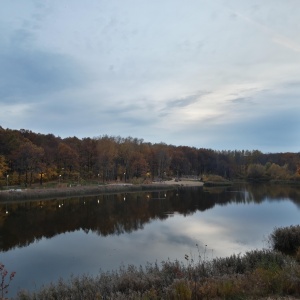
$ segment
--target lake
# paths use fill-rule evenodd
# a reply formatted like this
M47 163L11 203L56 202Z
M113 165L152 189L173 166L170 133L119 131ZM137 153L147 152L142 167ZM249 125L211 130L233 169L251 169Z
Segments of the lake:
M72 274L76 275L85 274L95 275L102 271L116 270L121 266L132 264L136 266L176 259L184 262L186 254L198 259L199 253L204 260L243 253L252 249L268 248L267 238L275 227L295 225L300 223L300 187L268 185L241 185L228 188L180 188L171 191L127 193L42 201L0 203L0 260L9 271L17 271L9 289L9 296L14 296L19 289L33 290L52 281L57 281L60 277L67 278Z

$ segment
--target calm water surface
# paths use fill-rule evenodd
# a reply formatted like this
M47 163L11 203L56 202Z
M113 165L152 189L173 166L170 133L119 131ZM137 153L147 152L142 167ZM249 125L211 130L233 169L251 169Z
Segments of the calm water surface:
M88 274L95 275L102 271L115 270L124 265L133 264L139 266L148 263L161 262L168 259L184 261L185 253L198 258L198 248L203 259L208 259L242 253L252 249L268 248L267 237L275 227L295 225L300 223L300 187L268 186L240 186L226 189L184 188L173 191L144 193L134 193L75 198L71 199L0 204L0 262L4 263L8 270L17 272L16 277L11 284L9 296L14 296L19 289L34 289L62 277L66 278L73 274Z

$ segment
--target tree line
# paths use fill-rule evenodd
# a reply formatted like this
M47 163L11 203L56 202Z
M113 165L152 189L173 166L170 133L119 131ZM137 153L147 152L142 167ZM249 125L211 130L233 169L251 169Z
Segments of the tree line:
M34 183L41 183L54 181L69 182L79 182L87 181L104 182L117 180L123 182L147 182L155 179L162 180L173 177L179 177L187 175L201 177L211 174L218 175L228 179L258 179L299 180L300 174L300 153L263 153L258 150L228 150L218 151L211 149L169 145L162 143L150 143L138 138L102 135L98 137L80 139L76 137L61 138L52 134L42 134L23 129L19 130L5 129L0 126L0 182L1 186L10 185L22 185L29 186Z

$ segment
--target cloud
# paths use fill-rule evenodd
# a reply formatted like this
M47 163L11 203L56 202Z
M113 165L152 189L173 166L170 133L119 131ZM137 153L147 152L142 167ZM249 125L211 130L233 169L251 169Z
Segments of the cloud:
M296 52L300 52L300 43L298 43L291 39L275 31L270 27L255 20L236 10L232 10L230 9L233 15L243 20L257 28L260 31L268 35L273 42L288 49Z
M188 106L193 103L196 102L200 95L192 95L190 96L189 96L178 99L173 100L167 103L167 105L166 109L170 109L174 107L179 108L183 107Z
M200 143L209 147L209 148L222 150L229 149L250 149L248 150L257 149L266 152L282 152L285 145L289 145L290 152L291 151L299 152L296 141L299 130L298 116L297 111L292 111L286 108L285 110L269 111L267 115L258 112L255 116L255 111L251 111L248 115L246 113L240 120L230 123L228 122L221 125L212 124L203 130L204 136L198 131L200 137L199 140L198 145L200 148ZM193 134L197 134L197 130L194 130ZM227 145L227 147L221 146L219 145ZM230 120L230 113L228 117Z
M255 88L245 88L245 86L224 89L208 95L209 98L193 107L193 105L188 112L192 118L183 117L179 122L178 120L180 113L184 116L182 110L178 110L178 114L174 117L173 130L168 131L169 137L182 144L191 144L197 147L201 147L224 150L229 149L257 149L268 152L273 152L269 149L280 152L287 144L291 152L292 151L298 152L299 147L297 141L297 135L300 129L297 112L300 110L299 95L299 90L300 86L293 82L281 83L281 85ZM209 100L211 100L211 108L209 111ZM204 110L200 109L204 102ZM237 93L231 93L234 89ZM217 99L222 99L218 103ZM293 88L291 91L291 84Z
M300 143L293 139L298 125L294 112L299 110L300 86L295 78L299 78L299 15L298 4L293 3L272 5L271 1L262 2L257 0L250 3L236 0L191 2L187 5L177 0L160 3L156 1L130 1L126 2L93 0L84 5L81 1L43 2L30 1L25 4L5 0L0 15L0 110L1 126L13 128L26 128L39 132L52 133L62 136L76 135L80 137L95 136L102 134L140 137L149 142L159 142L222 149L264 147L267 151L276 146L275 139L285 141L275 149L296 148Z
M85 83L83 68L70 57L60 54L53 53L36 49L29 49L25 47L19 47L13 42L8 45L2 45L0 52L0 75L1 79L0 84L0 95L2 102L6 102L10 103L14 102L23 101L24 98L30 102L33 96L39 96L55 92ZM28 39L25 34L19 39Z
M246 104L253 103L253 100L249 97L239 97L237 98L231 99L230 102L232 102L234 104Z

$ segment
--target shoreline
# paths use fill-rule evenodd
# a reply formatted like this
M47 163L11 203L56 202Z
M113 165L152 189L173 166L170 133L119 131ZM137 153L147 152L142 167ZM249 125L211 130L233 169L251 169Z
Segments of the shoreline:
M199 187L203 186L203 182L192 180L184 180L176 182L173 178L173 180L161 182L153 182L148 184L113 183L102 185L93 185L64 187L50 188L38 188L20 189L8 190L0 191L0 202L5 203L6 201L39 200L51 199L56 198L64 198L80 196L90 196L109 193L136 192L143 191L170 190L175 189L179 187Z

